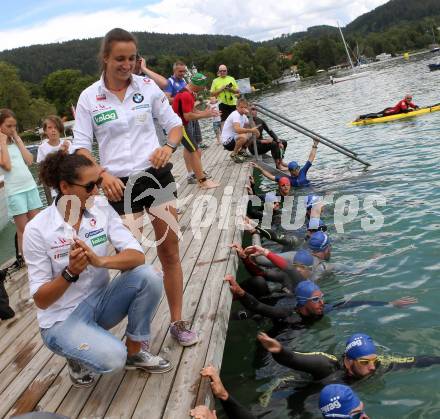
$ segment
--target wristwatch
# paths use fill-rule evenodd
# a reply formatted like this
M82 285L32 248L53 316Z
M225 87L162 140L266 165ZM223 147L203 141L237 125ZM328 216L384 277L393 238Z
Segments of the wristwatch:
M167 141L165 145L171 148L173 153L177 150L177 145L169 143L169 141L168 143Z
M79 274L75 275L69 271L67 265L63 270L61 274L61 275L64 279L70 283L74 283L75 282L79 279Z

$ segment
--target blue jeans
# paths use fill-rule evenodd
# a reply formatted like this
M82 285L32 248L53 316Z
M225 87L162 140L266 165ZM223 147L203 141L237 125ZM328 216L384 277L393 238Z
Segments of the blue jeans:
M163 285L162 274L158 272L150 265L142 265L121 274L112 281L105 287L81 302L65 321L58 322L49 328L41 330L43 341L50 350L59 355L69 359L75 360L97 373L101 374L108 373L121 369L125 366L127 353L125 344L107 330L115 326L128 316L128 322L125 335L134 341L147 341L150 336L150 326L153 315L162 295Z

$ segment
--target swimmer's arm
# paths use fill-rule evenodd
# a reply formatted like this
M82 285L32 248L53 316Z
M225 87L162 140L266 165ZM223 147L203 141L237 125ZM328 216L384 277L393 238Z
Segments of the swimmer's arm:
M316 379L322 379L333 373L333 372L339 368L339 363L336 357L321 352L311 353L304 353L288 351L283 347L280 353L272 353L274 360L280 364L289 368L309 373Z
M266 256L274 265L280 269L285 270L288 266L288 262L281 256L275 253L268 251L267 252L264 256Z
M266 271L261 267L256 264L251 258L247 257L248 258L241 259L246 269L251 275L256 276L264 276L266 275Z
M257 225L256 229L260 235L268 240L278 243L284 246L287 246L291 248L295 248L299 246L299 240L296 236L289 237L285 235L276 233L273 229L264 229Z
M259 301L253 296L247 293L245 293L241 298L240 296L240 301L244 307L254 313L262 315L262 316L274 319L281 319L286 318L290 315L292 310L290 310L284 307L276 307L270 306Z

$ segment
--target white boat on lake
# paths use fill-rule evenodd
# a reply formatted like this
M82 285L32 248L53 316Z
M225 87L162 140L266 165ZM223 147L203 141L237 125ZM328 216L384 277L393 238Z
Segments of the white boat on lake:
M301 78L299 74L294 72L290 72L292 73L285 74L281 77L277 79L272 82L274 85L278 85L288 83L297 82L301 80Z

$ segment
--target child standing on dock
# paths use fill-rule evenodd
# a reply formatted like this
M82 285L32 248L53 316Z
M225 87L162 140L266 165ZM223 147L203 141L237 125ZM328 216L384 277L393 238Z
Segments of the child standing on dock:
M37 159L37 163L41 163L45 159L48 154L55 152L61 149L68 154L71 145L70 141L65 139L61 142L60 138L64 131L64 126L62 121L59 117L54 115L50 115L44 120L43 125L43 131L47 139L40 144L38 148ZM50 189L50 194L52 198L55 198L57 193L54 189Z
M22 265L22 246L23 234L26 224L38 213L38 209L42 207L36 183L28 167L33 163L33 156L26 148L22 140L18 135L16 129L17 121L14 113L8 109L0 109L0 173L4 175L8 207L8 216L13 218L16 226L18 250L18 263Z
M221 132L221 119L219 107L219 103L216 97L215 96L211 96L209 100L208 105L212 110L218 113L218 116L214 116L212 119L213 125L213 129L216 136L216 142L218 145L221 144L221 140L220 136Z

